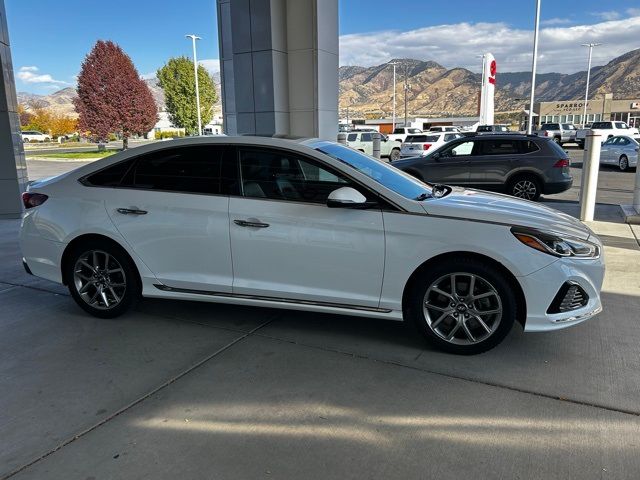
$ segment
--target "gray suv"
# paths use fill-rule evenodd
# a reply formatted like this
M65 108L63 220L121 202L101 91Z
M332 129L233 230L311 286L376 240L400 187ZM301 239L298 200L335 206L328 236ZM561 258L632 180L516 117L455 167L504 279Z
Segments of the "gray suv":
M537 200L541 194L550 194L563 192L572 186L573 179L570 173L570 161L567 153L549 138L539 137L532 135L503 134L466 137L452 141L436 149L425 156L404 159L394 162L394 166L425 182L448 184L502 192L529 200Z

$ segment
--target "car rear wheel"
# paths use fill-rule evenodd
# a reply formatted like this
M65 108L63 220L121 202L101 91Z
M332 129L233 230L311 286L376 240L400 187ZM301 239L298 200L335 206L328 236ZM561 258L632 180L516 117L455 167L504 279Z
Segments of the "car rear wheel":
M400 149L396 148L395 148L391 150L389 157L390 162L392 162L398 160L400 157Z
M561 144L561 139L557 137L554 137L553 140L556 144L561 145L562 143Z
M409 319L431 344L447 352L466 355L482 353L498 345L511 330L516 316L516 300L512 290L501 272L492 266L475 259L462 257L441 263L424 271L415 281L408 310Z
M541 191L540 183L535 177L528 175L520 176L512 180L509 185L508 192L510 195L527 200L535 201L540 197Z
M65 277L70 293L78 305L92 315L102 318L113 318L122 314L130 308L140 296L140 289L137 273L134 265L126 253L121 249L106 241L94 241L77 247L71 252L65 266Z
M619 160L619 167L620 171L624 172L628 170L629 166L629 162L627 157L626 155L622 155Z

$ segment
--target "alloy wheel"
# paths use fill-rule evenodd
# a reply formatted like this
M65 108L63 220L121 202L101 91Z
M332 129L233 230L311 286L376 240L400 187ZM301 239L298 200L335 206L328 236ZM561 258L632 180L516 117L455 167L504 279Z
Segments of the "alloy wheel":
M490 337L497 329L501 322L503 309L501 299L495 287L489 282L476 274L461 272L446 274L439 278L430 285L426 292L423 303L423 313L428 326L433 333L442 339L454 345L470 345L479 343Z
M530 180L524 179L516 182L513 187L513 196L529 200L535 199L537 194L537 187L535 183Z
M113 255L101 250L90 250L79 256L74 266L73 277L74 284L80 297L89 306L102 310L110 310L120 304L125 295L127 285L124 271L121 265Z
M625 171L628 169L629 163L628 165L628 160L626 156L622 156L619 160L619 168L621 171Z

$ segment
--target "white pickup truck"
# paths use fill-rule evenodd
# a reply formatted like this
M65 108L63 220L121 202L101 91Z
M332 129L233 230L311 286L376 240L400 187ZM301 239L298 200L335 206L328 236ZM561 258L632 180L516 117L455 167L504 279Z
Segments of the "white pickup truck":
M417 134L424 133L421 129L413 127L396 127L393 132L393 133L388 136L388 139L391 141L404 142L407 136Z
M576 133L576 142L580 148L584 148L585 140L587 134L589 130L593 130L597 133L601 135L601 142L603 143L610 138L619 135L638 135L638 128L629 127L625 122L617 121L601 121L599 122L594 122L590 128L579 129Z

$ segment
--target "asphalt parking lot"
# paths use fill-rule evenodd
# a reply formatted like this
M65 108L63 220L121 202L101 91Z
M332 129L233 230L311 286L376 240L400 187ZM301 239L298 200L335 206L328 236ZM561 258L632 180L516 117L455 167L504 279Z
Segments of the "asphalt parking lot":
M456 357L432 350L401 324L348 317L200 303L146 300L133 313L116 320L98 320L83 313L61 287L23 273L17 243L18 220L0 220L0 466L0 479L208 478L223 479L272 478L468 478L471 471L476 478L636 479L640 470L640 336L637 325L640 308L640 273L628 265L640 265L637 235L621 219L617 206L599 205L593 227L606 242L607 274L603 291L604 314L568 331L525 335L516 327L500 347L476 357ZM576 204L560 201L552 205L575 214Z

